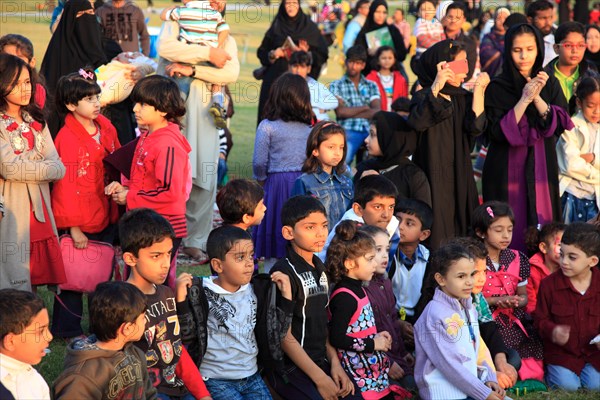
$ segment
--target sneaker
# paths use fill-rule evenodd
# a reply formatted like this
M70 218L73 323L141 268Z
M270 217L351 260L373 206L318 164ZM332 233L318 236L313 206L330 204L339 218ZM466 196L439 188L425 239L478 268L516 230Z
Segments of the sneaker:
M226 120L226 110L220 105L216 103L213 103L209 110L209 112L213 117L214 122L216 127L220 129L223 129L227 127Z

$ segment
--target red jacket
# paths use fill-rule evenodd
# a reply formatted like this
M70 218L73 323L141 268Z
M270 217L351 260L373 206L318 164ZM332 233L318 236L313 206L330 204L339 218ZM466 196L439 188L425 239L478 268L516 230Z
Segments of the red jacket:
M131 168L131 176L129 182L129 191L127 195L127 210L144 207L151 208L169 220L173 226L177 237L186 237L185 213L187 201L191 190L192 181L191 168L189 157L191 147L175 123L169 123L167 127L159 129L151 133L143 132L137 143Z
M99 233L110 223L118 220L117 208L111 205L110 198L104 194L105 180L105 172L102 160L107 155L120 147L115 127L111 123L106 117L99 115L95 121L100 126L100 145L96 142L72 114L67 114L64 127L59 132L55 140L56 149L66 168L66 173L64 178L54 184L51 198L53 211L57 227L64 229L72 227L80 227L83 232L90 233Z
M408 84L405 78L397 71L392 72L394 80L393 87L392 101L393 101L400 97L408 97ZM387 97L383 86L377 71L373 70L366 76L366 79L375 82L379 90L381 98L381 111L388 111Z
M600 350L594 345L588 344L600 331L600 269L593 267L592 272L591 284L583 295L574 288L569 278L565 277L560 269L542 281L538 295L538 301L534 318L536 328L542 339L544 347L544 363L558 365L569 369L579 376L586 363L591 363L596 370L600 370ZM567 343L563 347L552 342L552 331L558 325L570 325L570 335Z
M537 301L537 297L541 281L551 273L544 263L544 258L543 253L539 252L530 258L530 274L526 288L527 292L528 302L526 306L526 312L532 315L536 308Z

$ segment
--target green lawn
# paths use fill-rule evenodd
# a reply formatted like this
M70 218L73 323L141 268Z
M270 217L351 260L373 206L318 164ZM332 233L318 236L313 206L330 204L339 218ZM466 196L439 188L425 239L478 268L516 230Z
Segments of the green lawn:
M277 9L278 3L268 8L248 1L240 0L238 9L227 12L226 18L232 29L232 34L237 40L241 64L241 73L238 82L230 88L234 98L236 112L231 122L231 129L235 144L229 158L230 177L252 177L251 163L256 122L257 105L260 82L255 81L252 76L252 71L260 65L255 53ZM9 33L19 33L29 38L33 42L38 63L41 64L50 36L49 27L50 15L44 11L36 11L38 5L43 5L43 1L26 1L18 2L0 1L0 36ZM62 370L65 348L64 341L57 339L50 344L51 352L38 367L45 379L51 384ZM548 393L537 393L520 397L529 400L552 400L557 399L590 400L598 397L584 393L569 394L555 391ZM320 80L327 83L342 76L342 68L339 50L331 49L327 72ZM39 292L52 312L53 294L44 289L40 289ZM209 273L207 267L179 268L197 275L205 275ZM149 26L161 26L157 14L151 14ZM172 2L164 0L155 0L155 7L164 6ZM87 330L87 311L84 315L84 330ZM145 8L146 1L137 2Z

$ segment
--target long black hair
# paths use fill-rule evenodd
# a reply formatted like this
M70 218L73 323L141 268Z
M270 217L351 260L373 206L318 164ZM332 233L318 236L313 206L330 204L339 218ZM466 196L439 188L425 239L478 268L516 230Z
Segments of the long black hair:
M306 80L300 76L289 73L283 73L273 84L270 90L264 113L264 118L273 121L281 119L286 122L301 122L309 125L312 124L314 115L310 100L310 92Z
M6 111L8 104L6 98L12 91L18 83L20 76L25 69L29 72L31 84L31 96L29 104L21 108L22 111L25 111L36 121L45 126L44 116L42 111L35 101L36 85L35 77L30 66L21 59L10 54L2 53L0 56L0 111Z

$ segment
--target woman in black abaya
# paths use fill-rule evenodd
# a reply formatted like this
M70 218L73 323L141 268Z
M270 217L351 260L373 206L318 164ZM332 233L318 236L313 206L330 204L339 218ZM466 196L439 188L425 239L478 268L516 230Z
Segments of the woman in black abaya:
M75 72L86 66L95 69L107 62L102 43L101 29L94 13L94 8L89 0L69 0L66 4L60 21L48 45L39 73L44 77L49 94L53 97L58 80L64 75ZM48 121L48 125L53 137L58 133L61 123L57 113L51 110Z
M373 59L377 48L369 49L366 37L367 33L386 27L388 28L393 44L393 48L395 49L398 67L401 73L408 83L408 78L404 70L402 63L406 59L407 52L402 35L398 29L394 24L387 24L388 6L386 0L374 0L370 5L368 17L355 42L355 45L360 45L369 51L366 66L362 73L366 76L372 69Z
M455 74L443 64L451 61L467 59L467 51L459 41L445 40L429 48L420 58L414 67L423 90L416 92L411 101L409 124L421 135L413 160L426 174L431 187L432 207L434 216L430 244L433 249L437 249L442 241L449 238L466 235L470 227L472 212L478 204L478 195L474 179L470 155L473 148L474 138L482 133L487 125L483 105L485 88L489 82L489 76L485 73L481 73L477 80L474 93L470 93L461 87L461 82L468 81L474 71L471 67L467 74ZM472 60L467 60L470 67Z
M407 198L420 200L431 206L431 194L429 182L423 171L409 159L417 147L418 134L408 124L406 120L395 112L380 111L373 116L371 130L374 128L378 147L381 154L358 164L354 179L355 186L365 171L373 170L385 176L393 182L398 190L400 198ZM372 131L368 140L373 141Z
M273 82L284 73L288 71L288 62L282 47L288 35L299 48L298 50L310 51L312 58L312 68L309 74L313 79L318 79L322 66L326 63L328 56L328 47L317 26L301 9L299 0L284 0L280 5L279 10L270 28L266 33L260 46L257 51L257 55L261 63L266 69L263 75L258 108L258 124L263 118L263 109Z

